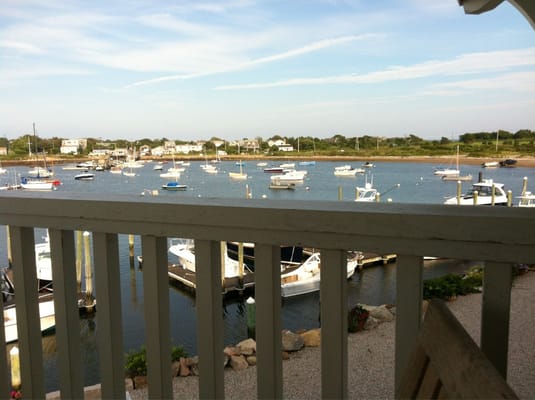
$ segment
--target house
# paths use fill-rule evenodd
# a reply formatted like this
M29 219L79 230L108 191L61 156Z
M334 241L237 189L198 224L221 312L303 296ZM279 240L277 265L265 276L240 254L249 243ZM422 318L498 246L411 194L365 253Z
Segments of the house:
M295 151L292 145L288 144L283 140L281 139L277 139L279 140L270 140L268 141L268 145L270 148L274 146L277 147L278 151L289 152Z
M63 139L62 142L60 149L60 153L63 154L78 154L79 150L84 150L87 146L87 139Z

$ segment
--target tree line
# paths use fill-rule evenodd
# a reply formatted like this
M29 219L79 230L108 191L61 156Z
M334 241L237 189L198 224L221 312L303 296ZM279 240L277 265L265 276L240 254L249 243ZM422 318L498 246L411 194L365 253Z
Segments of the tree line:
M267 140L258 137L254 139L258 145L253 149L230 144L236 142L251 142L246 137L240 141L229 142L214 136L210 140L202 141L204 150L208 153L215 153L216 149L224 149L229 155L255 151L262 154L275 155L289 154L286 152L282 153L276 146L269 146L269 141L282 140L293 147L293 152L318 155L362 155L373 156L390 155L395 156L451 154L452 149L459 145L463 154L471 156L482 156L512 151L526 155L533 155L535 151L535 132L528 129L523 129L513 133L503 130L488 132L464 133L455 140L444 137L438 140L426 140L413 134L406 135L402 137L382 137L366 135L349 137L340 134L336 134L328 138L319 138L310 136L286 137L275 135ZM8 158L24 157L31 153L39 153L43 152L54 155L60 154L60 148L63 139L59 137L43 138L35 135L24 135L11 140L0 136L0 146L8 149ZM129 141L125 139L111 140L103 140L99 138L87 138L87 148L78 150L80 154L86 155L95 149L110 148L138 148L144 145L153 148L164 145L169 139L165 138L155 139L145 138L133 141ZM174 140L176 144L197 144L197 141L188 141ZM225 145L221 147L216 147L215 143L224 141Z

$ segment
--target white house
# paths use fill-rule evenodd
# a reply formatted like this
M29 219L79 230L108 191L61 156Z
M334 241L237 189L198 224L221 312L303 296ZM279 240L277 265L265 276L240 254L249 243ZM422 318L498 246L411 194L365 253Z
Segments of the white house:
M282 151L289 152L294 151L294 149L292 145L288 144L283 140L279 139L274 141L269 139L268 143L269 147L277 146L278 151Z
M60 149L60 153L63 154L78 154L79 149L85 149L87 146L87 139L63 139L62 142Z

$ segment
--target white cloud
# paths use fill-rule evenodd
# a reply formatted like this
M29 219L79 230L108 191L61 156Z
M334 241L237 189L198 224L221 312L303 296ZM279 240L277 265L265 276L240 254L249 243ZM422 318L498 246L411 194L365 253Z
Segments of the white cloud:
M535 48L475 53L458 56L451 60L439 61L429 61L409 66L396 66L385 69L364 74L355 74L314 78L296 78L273 82L230 85L224 85L214 88L218 90L231 90L258 89L287 86L306 85L341 84L367 84L423 78L435 76L448 76L494 72L514 68L535 66Z

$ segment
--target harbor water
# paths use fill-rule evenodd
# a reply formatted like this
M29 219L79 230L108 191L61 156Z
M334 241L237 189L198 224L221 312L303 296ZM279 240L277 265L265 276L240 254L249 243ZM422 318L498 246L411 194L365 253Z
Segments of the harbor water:
M294 190L269 190L270 174L264 173L255 160L245 162L241 169L249 175L246 180L230 180L228 172L239 172L239 168L234 161L224 161L216 165L219 170L218 174L208 174L200 167L204 162L192 162L177 181L188 186L186 191L167 191L160 189L169 179L159 177L161 171L155 170L156 160L140 168L132 169L138 176L130 177L105 171L95 173L94 181L78 181L73 178L79 171L63 170L61 165L54 166L55 178L63 182L57 191L79 193L122 194L150 201L153 192L158 190L158 196L178 200L183 197L226 198L244 198L248 192L252 198L284 199L289 201L302 200L353 201L355 197L355 188L373 180L373 185L382 193L381 200L404 203L442 204L445 198L456 194L456 181L443 181L432 173L434 168L444 166L427 163L378 162L363 175L358 173L355 177L335 177L333 171L336 166L350 164L357 169L363 162L317 162L313 165L301 166L296 162L296 169L308 171L304 183L296 185ZM122 311L125 353L132 349L138 349L144 343L143 298L143 273L136 261L133 267L130 263L127 235L119 235ZM368 268L356 273L348 282L348 305L363 303L375 305L395 303L396 262ZM182 345L189 355L197 354L195 295L170 283L171 335L173 345ZM282 327L293 331L319 327L319 292L282 300ZM524 176L535 185L535 169L523 168L506 168L484 169L477 165L461 166L462 174L472 174L474 183L480 174L503 185L513 192L513 198L520 195ZM86 385L98 384L98 351L96 343L97 325L95 315L80 318L80 336L82 343L82 359ZM225 332L224 344L234 344L247 338L246 297L232 296L224 300L223 309ZM54 334L43 338L46 387L47 391L58 390L57 354ZM429 278L452 272L464 272L471 264L458 260L434 260L425 262L424 277ZM25 175L29 167L9 167L6 175L0 176L0 185L11 183ZM6 227L0 227L0 266L7 266ZM140 255L140 237L135 237L134 246L135 254ZM35 242L41 242L46 232L38 228ZM463 192L470 188L471 182L463 182ZM164 172L173 163L163 165ZM169 261L175 262L171 255Z

